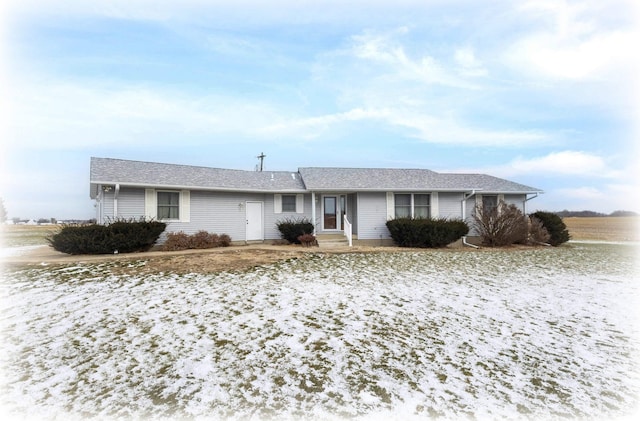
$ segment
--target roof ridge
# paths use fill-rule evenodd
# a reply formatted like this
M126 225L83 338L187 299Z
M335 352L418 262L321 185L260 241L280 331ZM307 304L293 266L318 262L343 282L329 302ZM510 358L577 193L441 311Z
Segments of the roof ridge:
M135 163L155 165L160 165L177 167L200 168L209 170L234 171L250 173L287 173L285 174L294 173L298 173L298 170L269 170L259 171L243 169L217 167L201 165L184 164L174 163L161 162L137 160L133 159L112 158L96 157L93 156L89 158L92 160L101 160L118 161L131 163Z

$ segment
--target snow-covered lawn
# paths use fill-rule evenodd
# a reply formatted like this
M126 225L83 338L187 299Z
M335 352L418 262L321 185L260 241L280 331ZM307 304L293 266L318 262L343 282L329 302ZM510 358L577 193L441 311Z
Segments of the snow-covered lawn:
M578 418L609 419L636 413L639 403L638 278L635 266L636 245L573 244L567 247L508 251L433 251L398 253L323 255L261 267L245 273L137 276L111 275L114 263L35 269L2 274L2 410L32 418L127 418L265 419L422 418L529 419Z

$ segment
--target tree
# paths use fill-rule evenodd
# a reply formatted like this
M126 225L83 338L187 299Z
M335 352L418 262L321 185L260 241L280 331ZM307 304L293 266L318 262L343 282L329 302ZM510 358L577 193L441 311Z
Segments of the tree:
M6 208L5 208L3 199L0 196L0 223L3 224L6 222L7 218L7 213Z

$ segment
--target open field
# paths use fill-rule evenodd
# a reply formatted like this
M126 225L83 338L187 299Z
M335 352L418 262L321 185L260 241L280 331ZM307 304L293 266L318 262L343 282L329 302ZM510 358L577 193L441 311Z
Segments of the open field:
M640 217L571 217L562 219L567 227L573 240L608 241L640 241Z
M4 225L0 224L0 246L5 247L32 246L31 245L47 244L45 238L59 229L59 226L55 225Z

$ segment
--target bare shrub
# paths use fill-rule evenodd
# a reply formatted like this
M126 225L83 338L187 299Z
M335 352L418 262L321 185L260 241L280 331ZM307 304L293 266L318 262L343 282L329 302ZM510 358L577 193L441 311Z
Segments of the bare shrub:
M489 209L485 209L480 205L476 206L473 214L474 226L482 239L482 243L487 246L496 247L509 245L518 243L526 244L529 230L527 221L525 216L515 205L511 204L507 205L504 201L501 201L496 208Z
M315 236L312 234L304 234L299 236L298 235L297 239L299 243L306 247L310 247L314 245L317 245L317 241Z
M162 247L166 251L172 251L185 250L189 248L190 244L190 240L189 235L181 231L177 232L171 232L167 234L167 238Z
M219 236L216 234L201 230L191 236L191 248L196 249L204 249L218 247L219 240Z
M534 216L530 216L529 235L529 240L533 243L548 243L551 237L547 230L544 226L541 220Z
M226 234L219 235L215 233L211 233L201 230L192 235L188 235L181 231L169 233L163 246L163 250L168 251L174 251L192 249L204 249L220 247L228 247L231 243L231 238Z
M232 241L230 236L226 234L221 234L218 239L218 246L221 247L227 247L231 245L231 241Z

